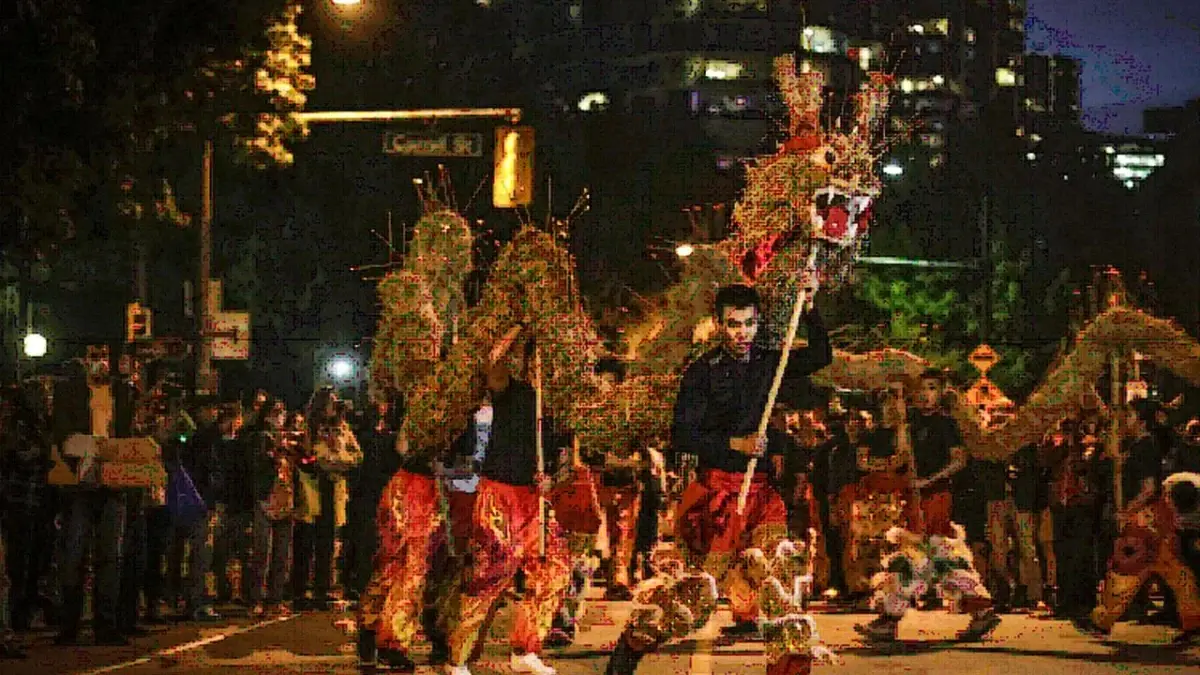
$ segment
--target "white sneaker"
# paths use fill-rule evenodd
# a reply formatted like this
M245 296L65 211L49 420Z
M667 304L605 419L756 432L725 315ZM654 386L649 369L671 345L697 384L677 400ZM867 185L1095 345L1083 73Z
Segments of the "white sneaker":
M472 675L467 665L456 666L448 665L444 668L447 675Z
M531 652L520 656L513 654L510 658L510 666L514 672L521 673L532 673L536 675L557 675L557 670L543 663L537 654Z

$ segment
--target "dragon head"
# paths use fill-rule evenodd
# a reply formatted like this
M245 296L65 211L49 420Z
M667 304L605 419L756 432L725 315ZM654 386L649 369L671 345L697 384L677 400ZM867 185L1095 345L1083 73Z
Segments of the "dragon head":
M772 262L787 251L790 261L803 260L818 241L831 257L850 252L845 262L850 263L869 229L872 203L881 188L876 169L878 124L883 119L887 104L887 76L874 72L855 96L854 123L845 129L839 124L824 130L820 122L824 77L819 71L797 73L792 54L775 58L775 76L789 111L788 138L775 154L758 159L747 168L747 186L732 215L737 227L729 248L749 281L759 280ZM848 264L821 265L823 282L840 277ZM783 271L794 275L797 269Z

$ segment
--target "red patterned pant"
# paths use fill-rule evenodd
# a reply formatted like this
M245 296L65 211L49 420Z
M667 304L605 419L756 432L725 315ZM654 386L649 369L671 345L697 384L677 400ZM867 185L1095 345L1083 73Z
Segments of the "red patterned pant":
M419 629L430 560L438 543L436 535L443 522L438 503L436 483L433 478L399 470L386 486L377 514L380 544L375 560L374 572L360 603L360 625L363 629L376 631L376 643L381 647L406 651L410 648Z
M597 499L605 510L607 533L613 566L613 583L626 586L630 585L629 570L633 558L637 520L641 501L640 489L637 485L625 486L611 486L597 485Z
M737 515L737 502L744 474L707 469L699 479L687 487L682 496L677 519L680 541L684 543L690 560L718 580L723 592L730 600L732 612L736 621L750 621L758 618L757 593L742 577L735 562L746 549L757 547L771 554L779 542L787 538L787 510L779 494L769 484L765 475L757 473L752 482L744 514Z
M952 493L948 491L938 491L921 495L919 503L914 500L909 500L908 516L910 530L915 533L919 532L928 536L956 536L952 524Z
M497 601L510 586L517 571L523 570L526 580L526 595L516 606L510 643L515 652L539 652L570 579L570 562L562 534L553 519L546 522L545 556L539 555L539 532L541 524L538 514L540 500L536 488L503 484L483 478L480 482L476 495L472 524L470 548L473 556L473 563L460 593L448 600L445 615L451 658L456 665L465 664L484 635Z

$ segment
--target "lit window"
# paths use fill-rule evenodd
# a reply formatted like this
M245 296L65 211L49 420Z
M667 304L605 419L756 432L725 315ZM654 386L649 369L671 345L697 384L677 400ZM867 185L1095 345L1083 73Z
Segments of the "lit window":
M743 64L734 62L714 60L709 60L705 66L705 78L713 80L732 80L741 77L744 69Z
M947 18L940 18L936 20L934 25L937 32L943 35L948 35L949 31L949 22Z
M965 32L965 39L968 44L974 44L976 40L976 34L975 29L967 28Z
M941 86L945 84L945 79L941 74L932 76L932 83L936 86Z
M916 86L917 91L925 91L929 89L930 85L929 81L925 80L926 79L922 79L917 81Z
M911 93L915 87L914 82L910 79L906 78L901 80L900 87L902 92L907 93Z
M864 48L859 49L858 58L860 68L865 71L870 70L872 51L868 48Z
M1017 77L1015 72L1009 68L998 68L995 72L995 77L997 85L1004 87L1009 87L1016 86L1017 82Z
M804 50L816 53L834 53L838 51L837 46L837 41L832 30L825 27L816 26L806 27L803 32L801 40L801 46Z
M1039 143L1042 139L1042 138L1043 137L1038 134L1034 133L1030 135L1030 140L1035 143Z
M799 73L808 73L812 71L813 65L811 61L807 60L803 60L800 65Z
M591 92L581 97L578 103L578 109L585 112L596 112L607 108L610 102L608 95L603 92Z
M924 27L919 24L914 24L909 27L909 31L913 33L920 34L924 34Z
M580 22L582 15L582 2L574 2L568 6L568 15L572 22Z

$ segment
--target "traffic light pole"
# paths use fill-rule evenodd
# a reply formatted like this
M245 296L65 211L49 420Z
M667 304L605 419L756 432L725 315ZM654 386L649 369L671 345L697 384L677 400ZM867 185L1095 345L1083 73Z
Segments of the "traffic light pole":
M196 312L198 342L195 392L200 396L216 394L212 365L212 348L210 292L212 241L213 187L213 142L209 138L205 141L202 169L202 206L200 222L198 307ZM501 107L497 108L465 108L365 111L321 111L296 113L303 123L361 123L418 120L425 121L444 119L483 119L494 118L510 120L514 124L520 121L523 112L520 108Z
M195 385L197 396L213 395L212 368L212 342L207 330L211 320L210 311L210 285L212 246L213 178L213 143L211 139L205 141L202 166L202 206L200 222L200 240L198 306L196 313L198 340L196 379Z
M473 118L478 119L497 118L508 119L515 123L519 122L522 115L521 108L502 107L500 108L467 108L367 111L321 111L296 113L296 118L305 123L329 123L380 122L414 120L463 119Z

